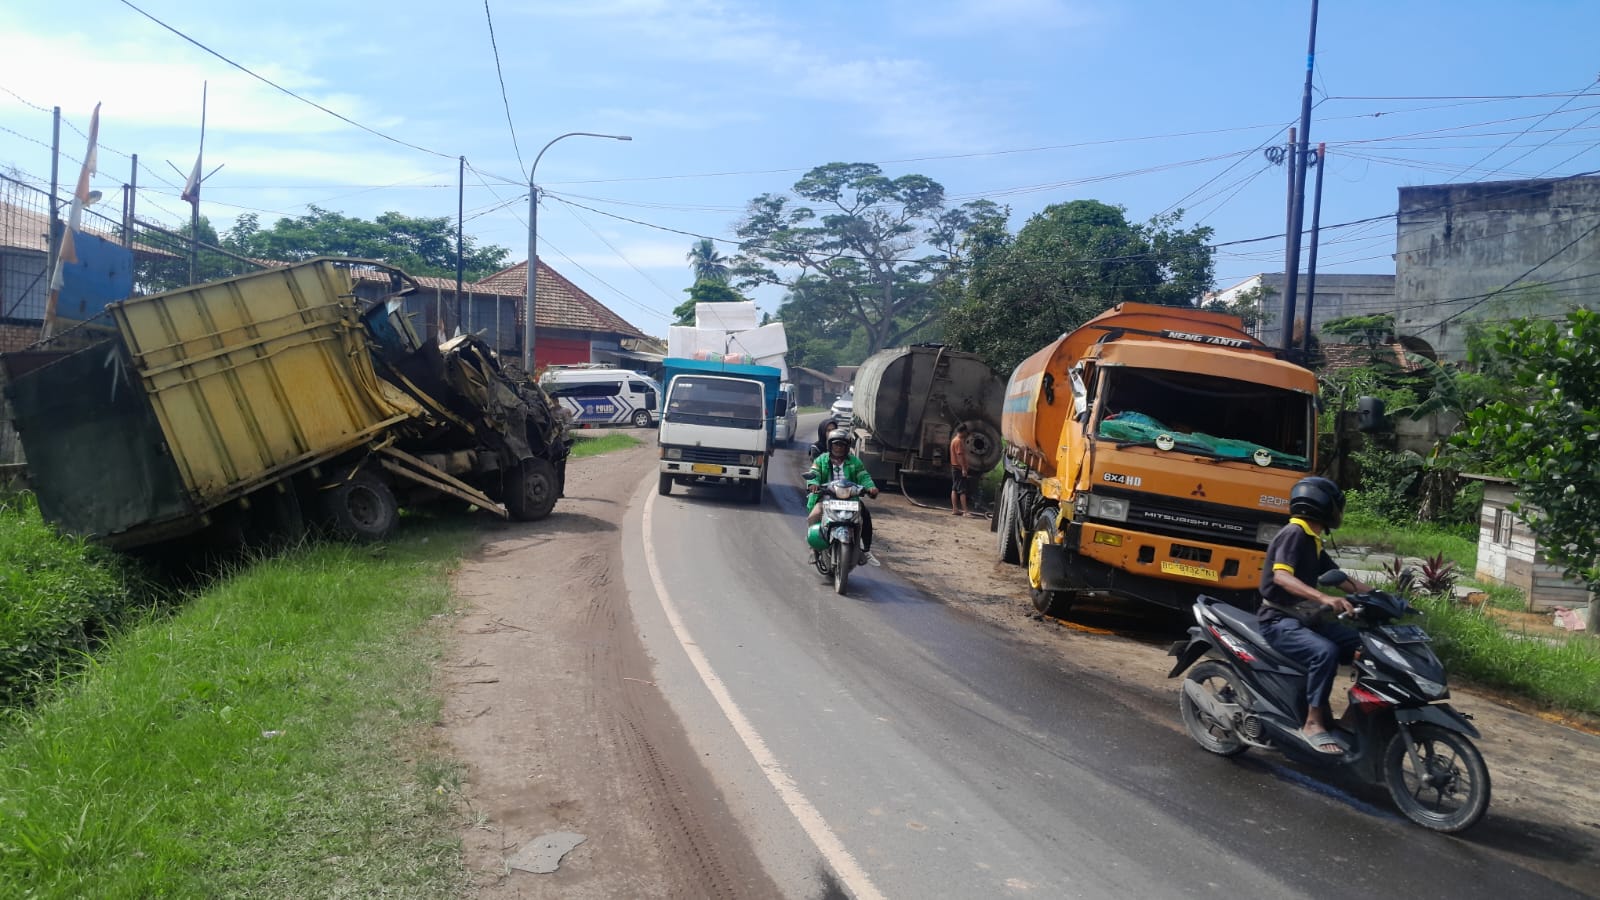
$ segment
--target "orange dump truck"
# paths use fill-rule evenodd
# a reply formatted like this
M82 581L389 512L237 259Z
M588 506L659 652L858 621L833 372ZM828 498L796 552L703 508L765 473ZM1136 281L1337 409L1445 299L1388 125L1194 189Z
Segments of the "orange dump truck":
M1246 333L1237 317L1185 308L1123 303L1108 310L1018 364L1007 385L1002 415L1005 477L994 527L1001 560L1024 565L1038 610L1060 616L1081 598L1113 597L1185 609L1201 591L1252 609L1267 543L1287 521L1290 490L1314 465L1317 384L1313 374Z

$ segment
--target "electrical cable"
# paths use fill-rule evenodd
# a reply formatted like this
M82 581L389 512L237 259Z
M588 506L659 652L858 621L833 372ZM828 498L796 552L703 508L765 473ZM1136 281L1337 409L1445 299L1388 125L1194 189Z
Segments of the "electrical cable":
M494 29L489 0L484 0L484 8L497 76L507 121L520 170L525 169L511 113L499 54Z

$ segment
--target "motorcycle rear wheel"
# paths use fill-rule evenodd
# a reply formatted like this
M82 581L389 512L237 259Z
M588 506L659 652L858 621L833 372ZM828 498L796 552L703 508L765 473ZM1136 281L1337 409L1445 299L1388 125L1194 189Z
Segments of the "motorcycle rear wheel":
M1481 753L1466 736L1432 724L1417 723L1410 726L1411 736L1422 763L1422 771L1418 771L1406 747L1403 735L1396 733L1385 752L1384 778L1392 799L1407 818L1427 829L1445 833L1457 833L1477 823L1486 812L1490 797L1490 777Z
M1186 691L1179 690L1180 713L1189 735L1207 751L1222 756L1235 756L1246 751L1248 746L1231 726L1215 723L1197 706ZM1234 673L1224 664L1207 660L1197 664L1186 674L1186 680L1193 682L1220 702L1236 704L1240 691Z

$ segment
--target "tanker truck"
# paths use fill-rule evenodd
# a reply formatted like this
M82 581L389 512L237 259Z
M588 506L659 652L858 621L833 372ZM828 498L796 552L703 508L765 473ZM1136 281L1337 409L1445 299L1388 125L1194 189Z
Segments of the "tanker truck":
M866 359L856 373L853 416L860 432L857 453L876 481L897 481L903 476L940 476L949 474L948 449L956 426L964 422L969 426L967 445L970 469L975 473L988 472L1001 459L1000 412L1005 385L999 376L975 354L953 350L940 344L921 344L881 351Z
M1006 386L1002 418L1005 475L993 527L1000 560L1024 565L1036 609L1057 617L1088 597L1143 601L1183 610L1201 592L1253 610L1266 546L1288 519L1290 488L1313 470L1317 383L1313 374L1249 335L1237 317L1193 309L1123 302L1034 353L1015 368Z

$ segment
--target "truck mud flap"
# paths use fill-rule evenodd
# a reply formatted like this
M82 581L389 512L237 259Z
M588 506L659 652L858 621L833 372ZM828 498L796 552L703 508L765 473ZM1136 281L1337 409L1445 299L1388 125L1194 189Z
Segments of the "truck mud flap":
M385 469L397 476L471 503L502 518L507 518L509 514L506 508L471 486L411 455L391 446L383 446L376 451L384 457L380 461Z
M1068 581L1068 552L1063 546L1048 544L1040 548L1040 572L1041 588L1045 590L1060 591L1073 589L1078 586Z

